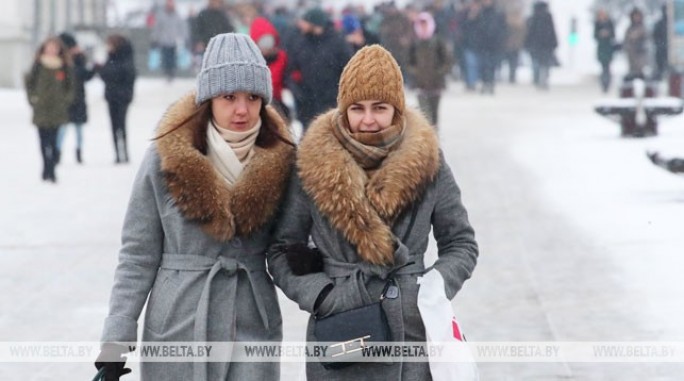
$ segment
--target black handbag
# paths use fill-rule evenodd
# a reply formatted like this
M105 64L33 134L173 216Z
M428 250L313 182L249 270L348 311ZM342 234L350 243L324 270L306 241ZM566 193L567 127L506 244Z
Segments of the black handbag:
M314 336L318 342L327 343L324 357L319 355L319 360L325 369L340 369L359 362L364 355L363 351L370 347L372 343L392 341L391 331L382 304L382 300L398 298L399 289L394 278L395 273L402 268L415 263L409 262L400 267L395 269L389 274L379 301L367 305L333 314L323 318L314 317ZM403 240L407 239L413 227L417 212L417 205L413 205L411 219Z
M334 314L324 318L316 319L314 325L314 336L319 342L328 344L324 356L320 356L319 360L326 369L340 369L357 362L363 357L363 351L373 342L384 342L391 341L391 334L387 318L380 302L376 302L371 304Z

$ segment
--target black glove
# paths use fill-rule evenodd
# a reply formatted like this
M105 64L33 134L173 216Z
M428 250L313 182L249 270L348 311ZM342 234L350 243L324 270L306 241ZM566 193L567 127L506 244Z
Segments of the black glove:
M285 253L288 264L294 274L299 276L323 271L323 263L320 251L316 248L310 248L304 243L297 243L285 246L281 249Z
M95 367L99 370L104 367L104 381L119 381L120 377L132 372L130 368L124 368L126 360L126 357L121 357L122 354L128 352L128 348L121 345L111 343L107 343L102 346L101 352L95 362ZM120 361L115 361L116 359L120 359Z

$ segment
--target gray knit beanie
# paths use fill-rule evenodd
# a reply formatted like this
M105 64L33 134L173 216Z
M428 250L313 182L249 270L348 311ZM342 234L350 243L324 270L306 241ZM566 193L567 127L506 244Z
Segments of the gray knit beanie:
M202 61L202 67L197 79L197 86L196 105L219 95L241 91L243 91L259 95L265 103L270 103L272 96L272 83L270 70L259 49L249 36L242 34L227 33L217 35L210 40Z

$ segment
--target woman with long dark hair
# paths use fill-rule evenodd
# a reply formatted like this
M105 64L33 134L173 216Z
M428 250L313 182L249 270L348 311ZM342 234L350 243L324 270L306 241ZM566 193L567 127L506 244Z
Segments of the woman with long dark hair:
M288 128L277 112L268 104L273 97L270 72L258 48L248 36L230 33L216 36L209 43L197 81L196 92L185 96L169 108L160 123L154 143L147 152L135 182L123 230L123 241L102 338L103 349L96 363L113 380L129 372L121 355L128 349L116 343L137 341L137 319L147 301L142 342L191 342L200 344L209 342L278 341L282 340L282 320L274 285L266 270L265 254L277 212L289 178L295 151ZM279 363L231 363L229 352L222 362L142 362L142 380L279 380Z
M69 121L69 107L73 99L75 86L73 69L70 57L66 49L58 37L50 37L43 42L37 51L31 68L25 79L28 101L33 110L33 123L38 129L43 165L42 180L56 182L55 168L59 160L59 151L57 147L57 136L60 127Z

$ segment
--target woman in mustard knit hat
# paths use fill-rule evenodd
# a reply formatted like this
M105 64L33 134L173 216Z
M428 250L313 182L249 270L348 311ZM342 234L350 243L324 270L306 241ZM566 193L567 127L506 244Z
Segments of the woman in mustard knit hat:
M418 277L428 273L443 277L445 297L452 299L474 270L478 253L478 247L461 198L459 189L439 147L435 131L421 113L406 106L400 69L390 53L378 45L371 45L358 51L345 67L339 83L338 107L318 117L310 126L299 146L296 162L297 171L290 183L283 213L268 255L269 270L278 286L304 310L311 314L307 331L307 341L321 341L313 332L320 319L380 301L394 342L425 343L425 330L417 307ZM429 380L430 372L428 362L357 363L333 370L326 362L307 362L307 379L312 380ZM423 261L431 229L438 244L438 261L427 269ZM351 325L369 325L370 321L349 321ZM309 246L310 236L315 248Z

